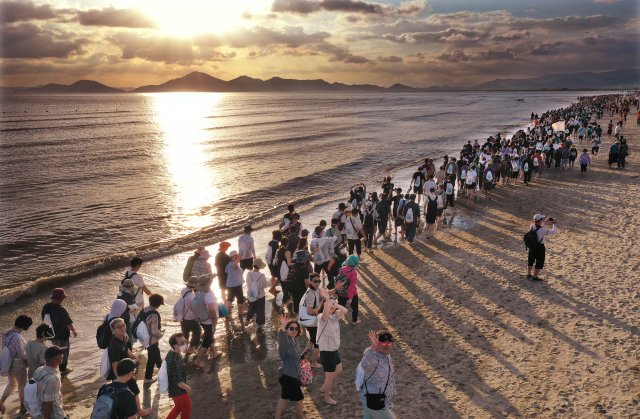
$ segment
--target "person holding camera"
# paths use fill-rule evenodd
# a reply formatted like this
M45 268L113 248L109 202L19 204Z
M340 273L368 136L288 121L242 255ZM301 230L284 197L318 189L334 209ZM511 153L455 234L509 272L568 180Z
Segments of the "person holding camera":
M395 369L390 353L394 341L390 332L386 330L381 330L377 332L371 331L367 334L372 345L365 350L361 363L358 368L356 380L360 389L362 403L364 407L363 419L394 419L395 417L390 409L393 405L396 392L394 375Z
M531 230L536 232L538 241L538 245L529 249L528 258L528 263L527 278L535 281L539 281L543 280L539 276L539 272L544 268L545 256L546 251L545 246L546 236L550 234L556 234L557 219L549 217L545 219L545 216L537 213L534 217L534 223L530 227ZM553 223L552 229L549 229L542 226L542 222ZM534 262L535 264L535 270L534 267ZM532 274L532 269L533 271L533 277Z

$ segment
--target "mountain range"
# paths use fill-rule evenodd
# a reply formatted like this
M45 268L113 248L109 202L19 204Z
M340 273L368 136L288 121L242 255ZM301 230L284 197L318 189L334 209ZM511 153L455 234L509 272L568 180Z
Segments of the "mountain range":
M640 84L640 69L629 69L596 73L588 72L553 74L527 79L498 79L469 87L433 86L426 88L417 88L399 84L395 84L387 88L369 84L351 85L336 82L330 83L320 79L310 80L285 79L278 77L264 80L243 76L227 81L222 80L201 72L193 72L183 77L170 80L162 84L144 86L131 90L113 88L91 80L81 80L70 85L52 84L28 88L0 88L0 93L41 94L122 93L130 92L137 93L182 92L350 92L416 92L472 90L476 91L527 90L600 90L637 89Z

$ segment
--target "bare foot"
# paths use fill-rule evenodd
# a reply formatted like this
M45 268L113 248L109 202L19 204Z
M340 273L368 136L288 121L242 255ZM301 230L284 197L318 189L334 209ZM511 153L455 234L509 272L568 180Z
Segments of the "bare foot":
M152 378L154 379L146 379L144 380L144 384L149 384L153 383L157 381L157 378Z
M338 402L334 400L329 397L325 397L325 403L329 404L334 406L338 404Z
M147 416L152 413L152 408L147 408L149 409L139 409L138 411L138 415L141 416Z
M212 353L212 358L215 359L222 355L224 353L217 351L216 351Z
M191 348L190 348L186 350L185 353L186 354L192 354L196 353L196 350Z
M195 366L198 368L204 368L205 366L205 364L200 362L194 361L193 364Z
M358 320L357 321L352 323L352 325L357 325L361 323L362 322L360 319Z
M311 364L311 367L314 368L322 368L322 366L323 365L319 364L315 363L317 364Z

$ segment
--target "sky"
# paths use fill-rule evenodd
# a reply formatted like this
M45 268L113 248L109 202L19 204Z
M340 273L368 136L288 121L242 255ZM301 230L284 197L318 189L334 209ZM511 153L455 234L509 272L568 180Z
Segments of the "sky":
M0 87L33 86L50 83L70 84L81 79L94 80L113 87L133 87L162 83L198 70L227 81L243 75L265 80L274 77L301 79L323 79L330 82L387 86L398 83L416 87L443 86L471 86L498 78L530 78L548 74L640 68L640 0L466 0L172 0L64 0L46 1L24 0L0 0Z

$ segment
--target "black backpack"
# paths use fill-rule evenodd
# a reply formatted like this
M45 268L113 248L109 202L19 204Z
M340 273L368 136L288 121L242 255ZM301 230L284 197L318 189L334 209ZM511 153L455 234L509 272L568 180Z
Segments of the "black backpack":
M372 214L372 211L367 211L365 212L364 223L364 227L371 228L369 227L374 227L374 218Z
M537 225L535 230L531 230L524 234L524 235L523 239L526 247L531 250L535 250L537 248L541 241L538 240L537 231L542 227Z
M161 318L159 313L155 310L151 310L147 312L143 310L138 314L138 315L136 319L131 328L131 331L134 337L136 336L138 327L140 323L144 322L146 323L147 316L151 314L156 314L158 317L158 329L160 329L162 323L161 322Z
M428 201L427 206L427 213L432 214L438 213L437 212L438 207L437 202L437 196L436 198L432 200L429 195L427 198Z
M103 322L97 329L96 336L97 344L100 349L107 349L111 340L112 336L112 331L110 327L110 323L111 322L107 321L108 315L103 321Z

